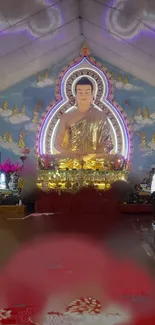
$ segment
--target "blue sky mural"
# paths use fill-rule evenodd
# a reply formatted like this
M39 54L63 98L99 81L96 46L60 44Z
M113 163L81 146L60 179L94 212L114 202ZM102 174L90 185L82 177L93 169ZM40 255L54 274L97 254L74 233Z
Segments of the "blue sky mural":
M37 124L41 116L45 111L46 107L54 100L55 82L60 72L69 62L65 61L58 65L52 67L48 71L44 71L17 84L4 91L0 95L0 148L2 160L3 161L10 157L13 162L19 161L21 154L21 149L25 146L33 150L36 139ZM128 74L97 58L109 71L115 80L115 99L124 110L132 124L133 133L134 135L133 139L134 149L132 163L142 169L150 169L155 163L155 88L142 81L139 80Z

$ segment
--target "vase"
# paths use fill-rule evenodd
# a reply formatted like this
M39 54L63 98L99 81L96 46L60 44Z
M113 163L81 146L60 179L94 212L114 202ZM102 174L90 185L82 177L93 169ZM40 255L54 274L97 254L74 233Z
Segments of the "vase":
M5 173L5 177L6 189L9 189L10 175L10 173Z

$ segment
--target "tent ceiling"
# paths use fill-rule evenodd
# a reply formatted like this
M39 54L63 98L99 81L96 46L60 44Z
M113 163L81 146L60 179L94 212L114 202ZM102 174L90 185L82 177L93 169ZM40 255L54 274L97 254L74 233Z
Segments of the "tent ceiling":
M153 85L155 80L155 0L149 0L58 0L0 0L0 91L19 81L52 65L60 62L67 57L71 59L78 54L82 43L85 40L91 51L92 55L96 55L108 61L117 67Z

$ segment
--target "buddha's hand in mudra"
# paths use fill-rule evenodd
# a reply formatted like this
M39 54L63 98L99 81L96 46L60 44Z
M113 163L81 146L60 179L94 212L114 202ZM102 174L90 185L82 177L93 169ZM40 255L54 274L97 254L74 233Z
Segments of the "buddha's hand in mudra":
M90 154L83 156L83 160L86 162L91 161L91 160L96 158L96 154Z

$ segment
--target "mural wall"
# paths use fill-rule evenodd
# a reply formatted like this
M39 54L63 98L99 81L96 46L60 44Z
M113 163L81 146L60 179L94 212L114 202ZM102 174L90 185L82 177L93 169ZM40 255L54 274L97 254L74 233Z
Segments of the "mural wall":
M60 65L54 66L47 71L43 71L37 75L27 79L1 93L0 98L0 149L2 162L8 158L15 162L20 160L21 153L21 149L25 147L30 148L33 154L38 123L41 116L45 111L46 107L54 100L55 82L60 72L69 62L65 61ZM98 58L97 58L110 72L115 81L115 99L124 110L128 117L132 125L134 150L132 164L141 169L151 169L154 164L155 166L155 88L121 71Z

